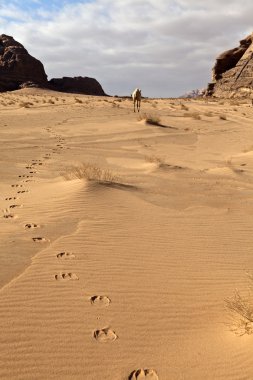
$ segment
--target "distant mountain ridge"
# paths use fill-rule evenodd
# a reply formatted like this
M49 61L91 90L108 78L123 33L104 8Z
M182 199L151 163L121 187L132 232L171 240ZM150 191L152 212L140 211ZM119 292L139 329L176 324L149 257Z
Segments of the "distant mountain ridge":
M26 87L37 87L48 88L52 90L93 95L106 95L102 87L96 79L87 77L76 77L72 78L68 77L58 78L52 78L49 82L47 79L43 64L37 59L31 56L21 43L17 42L13 37L3 34L0 37L0 92L11 91Z

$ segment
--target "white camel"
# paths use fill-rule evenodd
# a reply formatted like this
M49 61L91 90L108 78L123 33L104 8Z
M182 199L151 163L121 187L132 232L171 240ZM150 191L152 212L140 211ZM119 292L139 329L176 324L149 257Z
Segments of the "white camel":
M132 98L134 103L134 112L136 112L135 109L135 104L137 105L137 109L138 113L140 111L141 99L141 90L138 88L136 88L132 94Z

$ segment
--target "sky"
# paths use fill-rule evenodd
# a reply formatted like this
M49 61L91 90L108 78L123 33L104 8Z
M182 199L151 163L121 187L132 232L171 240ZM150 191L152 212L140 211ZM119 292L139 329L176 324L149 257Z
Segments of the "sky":
M218 55L224 51L238 46L240 40L253 32L253 0L247 0L164 0L7 0L0 0L0 34L10 35L25 46L31 55L42 61L49 79L64 76L87 76L97 79L107 94L114 95L128 95L137 87L142 89L143 96L156 97L177 97L193 89L206 87L207 83L211 81L211 70Z

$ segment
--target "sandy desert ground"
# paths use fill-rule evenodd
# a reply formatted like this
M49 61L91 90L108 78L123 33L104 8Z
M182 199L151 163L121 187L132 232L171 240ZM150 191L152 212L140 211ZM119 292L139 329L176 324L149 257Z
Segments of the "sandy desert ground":
M0 302L1 333L0 338L0 378L20 380L49 379L115 380L139 379L156 380L244 380L253 378L253 307L252 303L253 243L253 108L248 101L160 99L143 99L141 113L160 118L160 125L149 124L134 112L130 99L86 96L58 93L35 89L0 94L0 174L0 248L1 283Z

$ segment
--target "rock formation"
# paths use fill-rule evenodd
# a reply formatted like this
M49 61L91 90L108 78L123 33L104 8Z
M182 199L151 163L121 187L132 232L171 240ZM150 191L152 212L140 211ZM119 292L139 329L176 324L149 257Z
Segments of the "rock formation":
M210 96L211 95L218 97L238 97L253 96L253 33L241 41L239 46L233 49L227 51L218 56L213 70L213 81L208 84L206 95Z
M0 37L0 92L16 90L20 88L29 87L39 87L48 88L52 90L59 91L92 95L106 95L101 86L95 79L86 77L76 77L72 78L68 77L58 78L54 78L47 82L47 77L42 63L27 52L23 45L13 39L13 37L2 34Z
M195 89L185 93L186 94L184 94L178 97L181 98L192 98L203 97L204 93L205 95L206 89L207 88L204 88L200 89Z
M96 79L87 77L82 77L78 76L80 77L71 77L55 78L51 79L48 83L49 84L49 88L53 90L65 92L78 93L90 95L97 95L104 96L106 95L102 87Z
M2 34L0 37L0 91L17 90L24 82L31 82L39 86L44 86L47 82L47 76L44 70L43 64L38 60L30 55L24 47L23 45L13 39L13 37Z

